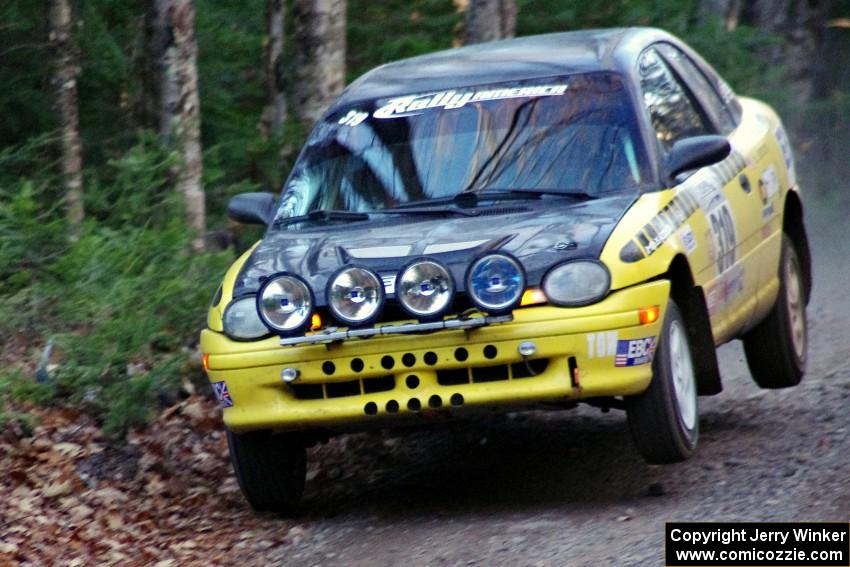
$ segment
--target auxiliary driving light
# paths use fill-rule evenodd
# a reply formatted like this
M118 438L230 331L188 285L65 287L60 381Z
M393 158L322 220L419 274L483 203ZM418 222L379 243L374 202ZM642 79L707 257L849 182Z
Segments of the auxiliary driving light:
M522 267L519 262L510 256L502 253L493 253L480 258L471 265L466 275L466 289L472 302L479 308L484 311L495 314L508 312L518 305L523 295L525 287L525 277Z
M384 290L382 280L370 270L358 267L346 267L331 279L326 295L329 307L335 318L342 323L353 325L369 323L377 318L384 302Z
M403 308L411 315L418 318L431 318L439 316L450 307L454 291L454 285L450 274L447 269L437 262L430 260L420 260L411 264L398 275L396 283L396 295Z
M306 283L296 276L287 274L278 274L268 278L259 291L257 298L257 309L264 323L271 329L278 332L293 332L301 329L311 318L313 302L312 293Z

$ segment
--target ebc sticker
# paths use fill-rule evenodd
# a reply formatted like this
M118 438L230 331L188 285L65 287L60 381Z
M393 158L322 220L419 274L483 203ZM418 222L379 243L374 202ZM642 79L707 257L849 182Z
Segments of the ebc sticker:
M212 383L213 391L217 400L222 408L232 407L234 404L227 388L226 382L222 381Z
M656 337L647 337L639 339L618 341L615 362L615 367L625 367L636 366L646 364L651 362L655 352L656 344Z
M565 84L555 84L521 87L487 89L479 90L451 90L432 93L409 95L391 99L372 113L374 118L383 119L417 115L427 110L438 108L447 110L461 108L471 103L485 101L563 95L569 87Z

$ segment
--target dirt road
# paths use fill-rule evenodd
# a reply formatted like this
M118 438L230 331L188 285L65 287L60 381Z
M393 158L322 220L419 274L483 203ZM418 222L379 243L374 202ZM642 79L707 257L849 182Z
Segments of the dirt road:
M289 543L267 559L290 565L662 565L664 521L673 520L850 520L850 292L850 242L847 235L848 212L810 202L808 221L815 262L815 292L810 307L810 357L808 374L800 387L782 391L760 391L749 377L739 342L723 347L720 354L725 390L720 396L701 399L701 439L697 454L687 463L662 467L645 465L631 444L624 414L584 408L570 412L524 414L449 429L341 437L313 452L306 504L311 511L290 531Z

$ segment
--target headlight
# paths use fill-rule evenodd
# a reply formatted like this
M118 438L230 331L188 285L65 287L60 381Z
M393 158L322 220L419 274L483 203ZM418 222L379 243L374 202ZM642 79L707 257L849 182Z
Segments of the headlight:
M222 320L224 332L232 338L245 340L259 338L269 334L268 328L264 325L257 312L256 299L255 295L249 295L232 301L225 309Z
M485 256L475 261L469 268L466 278L466 288L470 298L477 307L490 313L497 313L509 311L519 303L525 288L525 277L522 267L518 261L504 253L493 253Z
M330 281L327 291L327 299L330 310L339 321L346 324L362 324L370 322L378 316L384 300L384 293L382 280L375 274L367 269L356 267L347 267L342 270Z
M543 290L550 302L563 306L578 306L591 304L599 300L608 293L610 286L610 275L606 267L601 262L580 260L563 263L553 268L544 276L542 284Z
M268 278L259 291L257 299L258 311L264 323L272 330L278 332L293 332L300 329L309 322L311 316L313 303L312 293L306 283L296 276L285 274L278 274Z
M446 268L432 260L420 260L411 264L398 275L396 285L396 295L403 308L414 317L421 318L431 318L440 315L449 308L453 296L454 286L451 276Z

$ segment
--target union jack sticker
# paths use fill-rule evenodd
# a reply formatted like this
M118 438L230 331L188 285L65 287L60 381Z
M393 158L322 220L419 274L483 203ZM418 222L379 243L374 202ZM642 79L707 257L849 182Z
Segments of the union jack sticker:
M234 404L226 385L226 382L222 381L218 382L213 382L212 385L214 393L221 407L224 408L232 407Z

